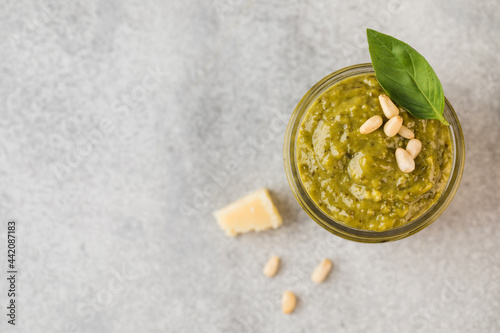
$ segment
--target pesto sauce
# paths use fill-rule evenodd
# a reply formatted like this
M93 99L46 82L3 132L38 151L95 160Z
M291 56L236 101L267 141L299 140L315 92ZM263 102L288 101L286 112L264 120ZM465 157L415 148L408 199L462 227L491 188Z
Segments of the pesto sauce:
M357 76L345 79L331 87L316 100L304 116L297 138L297 161L302 182L313 201L328 215L334 219L354 228L377 231L383 231L405 224L423 213L438 199L450 176L452 165L452 147L449 128L436 120L425 120L416 118L404 110L399 111L404 120L403 124L415 133L415 137L422 142L422 150L415 160L415 170L409 174L399 170L395 157L395 151L397 147L405 148L409 140L397 135L391 138L387 137L383 131L383 126L370 134L360 134L359 129L364 122L374 115L380 115L386 121L378 99L379 94L384 92L373 74Z

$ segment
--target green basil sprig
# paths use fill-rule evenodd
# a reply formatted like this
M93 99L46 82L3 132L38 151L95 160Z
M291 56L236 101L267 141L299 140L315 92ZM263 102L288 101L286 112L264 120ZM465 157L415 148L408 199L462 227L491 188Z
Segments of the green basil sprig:
M382 87L387 93L392 100L418 118L425 119L439 119L444 125L449 125L443 116L444 106L444 94L442 86L437 76L432 68L423 56L407 44L391 36L375 31L371 29L367 29L367 36L372 63L377 79Z

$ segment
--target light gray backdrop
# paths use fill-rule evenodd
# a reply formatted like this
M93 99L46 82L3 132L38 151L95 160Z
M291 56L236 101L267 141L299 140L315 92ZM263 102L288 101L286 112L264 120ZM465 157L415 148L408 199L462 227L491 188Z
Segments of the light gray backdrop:
M279 0L139 1L3 0L0 6L0 103L1 267L0 300L2 332L15 331L6 324L6 221L18 220L18 332L500 332L500 265L499 182L500 6L496 0L438 1L317 1ZM309 87L326 75L345 66L370 61L364 33L368 26L409 42L432 63L462 123L466 140L466 167L461 188L448 210L433 225L411 238L388 244L359 244L333 236L314 224L296 203L286 181L282 163L282 145L286 123L294 107ZM285 221L279 230L227 238L217 225L210 212L260 187L269 187ZM308 280L312 269L324 257L331 258L336 266L326 283L316 286ZM262 266L273 253L283 258L280 274L270 281L261 274ZM300 298L295 312L287 317L280 312L280 297L287 288Z

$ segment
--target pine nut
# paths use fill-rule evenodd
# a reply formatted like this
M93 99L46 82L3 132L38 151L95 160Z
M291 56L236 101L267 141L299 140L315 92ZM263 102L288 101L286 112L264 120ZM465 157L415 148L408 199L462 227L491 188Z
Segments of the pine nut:
M382 125L383 121L382 117L376 115L368 119L360 128L360 133L363 134L367 134L372 132L379 128Z
M282 310L284 314L289 314L294 311L294 309L296 305L296 295L289 291L287 291L283 294L282 301Z
M401 127L403 122L403 118L400 116L396 116L388 120L384 126L384 130L385 134L389 137L392 137L396 135L399 131Z
M412 157L411 156L405 149L401 148L397 148L395 154L397 163L400 170L406 173L412 172L415 168L415 163Z
M333 265L331 261L328 259L324 259L321 263L317 265L313 272L311 276L311 280L316 283L320 283L323 282L331 270Z
M280 258L276 256L272 256L274 257L271 257L264 267L263 271L264 272L262 273L268 277L272 277L277 273L279 265L280 259Z
M421 141L417 139L411 139L408 143L406 149L406 150L413 159L415 159L421 151L422 145Z
M385 115L388 119L390 119L398 115L399 115L399 110L398 108L387 95L383 94L379 94L379 100L383 111Z
M398 132L399 135L407 139L413 139L415 137L414 132L406 127L407 126L402 125L399 131Z

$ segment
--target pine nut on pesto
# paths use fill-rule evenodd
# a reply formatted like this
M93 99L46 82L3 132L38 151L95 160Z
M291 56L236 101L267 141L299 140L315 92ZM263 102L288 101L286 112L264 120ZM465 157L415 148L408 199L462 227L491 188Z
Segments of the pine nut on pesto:
M398 167L395 155L396 148L405 148L410 140L398 135L387 137L382 127L368 134L361 134L359 128L372 116L384 116L378 97L384 92L373 74L363 74L343 79L329 88L312 103L303 118L297 133L295 157L301 181L309 196L324 213L348 226L359 229L377 231L383 231L403 225L416 218L427 210L438 200L450 177L453 161L452 145L449 128L436 120L425 120L416 118L401 109L400 114L405 125L422 142L422 150L415 160L415 169L410 173L402 172Z

